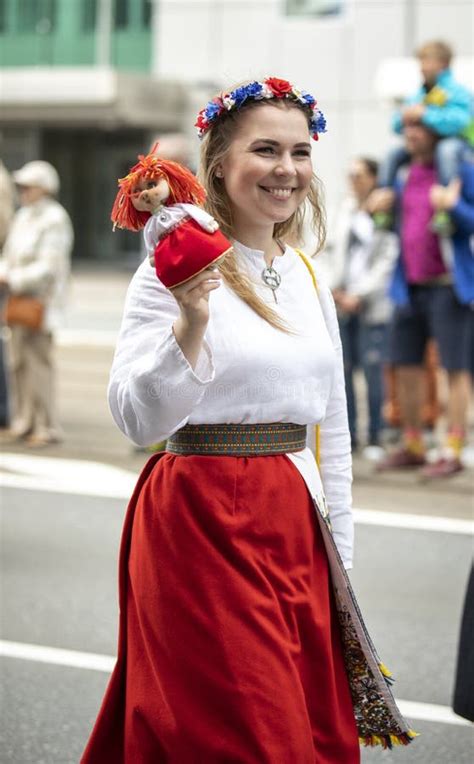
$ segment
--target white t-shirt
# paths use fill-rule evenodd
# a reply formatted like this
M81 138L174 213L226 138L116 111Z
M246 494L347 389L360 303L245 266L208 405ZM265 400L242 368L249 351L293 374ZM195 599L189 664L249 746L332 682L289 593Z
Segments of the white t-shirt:
M171 293L161 283L146 259L138 269L130 285L110 379L109 402L115 420L122 431L136 443L146 445L162 441L186 424L236 423L241 424L284 422L309 425L321 424L321 477L310 448L288 456L300 472L313 498L319 503L325 495L329 508L334 537L344 563L349 568L352 560L353 530L351 507L351 455L340 338L334 304L328 287L320 283L318 295L305 265L293 249L287 246L283 255L275 258L273 266L282 276L275 303L272 290L262 282L261 273L265 266L264 253L234 242L234 247L243 267L249 272L261 297L278 312L295 333L287 334L274 328L256 314L224 284L210 294L210 318L200 356L193 371L175 339L172 327L179 315L178 305Z

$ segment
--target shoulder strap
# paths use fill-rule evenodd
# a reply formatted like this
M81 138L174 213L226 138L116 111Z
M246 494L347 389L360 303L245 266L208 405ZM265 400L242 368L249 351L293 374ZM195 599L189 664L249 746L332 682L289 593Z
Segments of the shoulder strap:
M298 249L294 249L303 262L309 272L311 276L314 287L317 293L319 293L319 289L315 273L312 265L310 261L304 253ZM316 462L319 469L320 465L320 425L315 425L315 454Z
M311 276L315 290L319 293L319 289L315 273L312 265L310 261L304 253L298 249L294 249L303 262L308 270Z

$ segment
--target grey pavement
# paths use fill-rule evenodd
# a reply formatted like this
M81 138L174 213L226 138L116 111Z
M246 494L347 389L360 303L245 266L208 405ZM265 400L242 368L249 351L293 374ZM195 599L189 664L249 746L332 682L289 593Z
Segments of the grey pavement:
M82 495L80 488L68 494L3 487L0 494L2 513L2 640L88 652L114 656L117 636L117 562L119 541L126 501ZM396 675L395 694L405 700L450 707L462 599L472 553L472 538L464 534L358 525L356 529L356 560L352 578L364 615L381 657ZM66 438L64 444L43 449L37 456L95 461L138 472L148 455L136 452L115 426L106 407L106 384L113 351L110 341L118 326L129 274L83 271L75 274L69 320L58 350L59 397ZM3 708L1 728L1 764L72 764L77 762L96 714L108 677L108 673L11 658L2 658ZM355 464L354 504L362 508L459 518L472 518L472 471L441 485L421 486L414 474L376 476L372 465L358 457ZM473 759L472 727L451 724L413 721L421 736L410 747L389 752L363 751L362 761L425 764L469 764ZM8 450L32 455L20 446Z

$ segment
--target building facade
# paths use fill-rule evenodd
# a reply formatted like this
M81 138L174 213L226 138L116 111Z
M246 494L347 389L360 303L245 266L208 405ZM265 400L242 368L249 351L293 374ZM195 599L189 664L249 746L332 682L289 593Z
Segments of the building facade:
M109 216L116 189L116 179L124 175L138 153L147 150L152 136L159 132L175 131L181 127L183 94L180 84L162 80L153 73L153 0L0 0L0 89L2 112L0 152L4 162L11 171L31 159L42 158L54 163L61 176L61 200L72 216L76 235L74 258L118 262L129 259L133 261L139 256L139 237L120 231L113 234Z
M380 158L394 139L389 129L393 100L418 86L418 72L411 53L420 42L441 36L454 46L461 78L467 85L472 74L472 29L474 25L474 4L468 0L451 0L450 4L435 0L0 0L0 94L3 102L1 154L10 170L31 158L47 158L59 168L63 183L62 200L73 216L77 234L75 257L116 262L133 255L138 246L137 237L120 231L112 235L108 217L115 190L115 179L123 174L138 152L148 149L152 135L180 130L190 135L197 158L198 144L193 128L194 116L210 94L231 83L272 74L288 78L315 94L328 120L328 131L314 147L314 165L325 186L329 209L336 208L345 191L345 169L350 158L359 154Z
M1 0L0 29L2 41L0 52L0 66L14 67L45 66L94 66L100 54L97 49L98 40L97 25L102 5L106 12L102 34L107 33L107 21L110 26L108 33L110 40L110 57L107 63L119 69L148 72L150 68L152 0L108 0L105 5L99 0Z

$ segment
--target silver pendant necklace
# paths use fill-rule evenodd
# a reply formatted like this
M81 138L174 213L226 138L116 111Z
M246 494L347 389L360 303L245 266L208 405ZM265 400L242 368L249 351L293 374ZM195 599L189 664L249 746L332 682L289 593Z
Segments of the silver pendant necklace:
M268 266L263 269L261 275L262 279L267 286L274 291L280 286L281 282L281 276L272 266Z
M272 265L264 267L261 273L261 277L264 283L272 290L275 301L277 303L276 291L280 285L282 280L280 273L274 269ZM278 240L276 240L279 247L284 254L285 249L281 242Z

